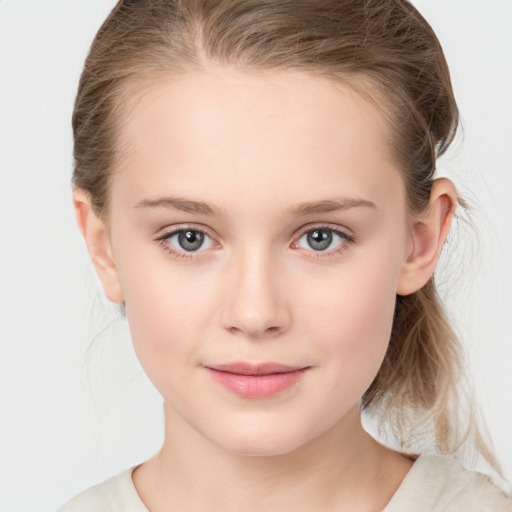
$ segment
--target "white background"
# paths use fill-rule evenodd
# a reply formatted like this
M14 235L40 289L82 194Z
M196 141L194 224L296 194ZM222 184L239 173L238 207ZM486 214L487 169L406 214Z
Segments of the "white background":
M115 2L109 0L0 0L0 511L35 512L52 510L78 491L154 454L162 440L160 400L134 360L125 325L114 308L103 301L73 219L69 183L72 169L70 117L78 78L88 47L98 27ZM453 178L472 206L475 230L461 225L446 250L450 253L450 272L440 270L438 277L468 352L478 396L509 480L512 476L512 197L512 0L416 0L416 4L435 28L447 54L462 115L464 138L459 137L451 153L440 161L441 172Z

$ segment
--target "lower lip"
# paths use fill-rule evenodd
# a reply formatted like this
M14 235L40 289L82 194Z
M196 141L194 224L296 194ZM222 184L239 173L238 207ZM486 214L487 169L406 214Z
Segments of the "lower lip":
M214 380L238 396L246 398L258 399L271 397L298 383L308 368L304 368L292 371L279 373L260 375L247 375L232 373L206 368Z

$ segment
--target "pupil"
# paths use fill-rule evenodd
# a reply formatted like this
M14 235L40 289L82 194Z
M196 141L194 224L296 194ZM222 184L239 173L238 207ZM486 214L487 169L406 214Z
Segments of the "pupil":
M204 238L202 233L193 231L184 231L179 234L179 242L182 248L189 251L194 251L200 248L203 243Z
M308 237L308 242L311 247L316 250L322 251L329 247L332 241L332 233L327 231L321 230L316 230L309 233L307 239Z

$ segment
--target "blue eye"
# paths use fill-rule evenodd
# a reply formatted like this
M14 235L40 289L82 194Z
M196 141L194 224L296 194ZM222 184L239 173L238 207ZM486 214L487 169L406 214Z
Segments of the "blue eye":
M187 229L182 229L169 234L164 239L173 249L188 252L197 252L208 249L212 246L212 239L205 233L199 230Z
M320 227L305 232L299 239L297 245L302 248L307 249L311 249L317 252L322 252L336 249L343 245L346 241L350 241L352 239L348 235L342 232L328 228Z

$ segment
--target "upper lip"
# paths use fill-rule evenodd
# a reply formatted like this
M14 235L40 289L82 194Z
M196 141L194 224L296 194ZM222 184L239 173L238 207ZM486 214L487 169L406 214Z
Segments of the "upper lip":
M245 362L234 362L232 363L205 365L205 366L210 369L223 372L244 375L266 375L282 373L287 373L308 368L308 366L292 366L274 362L268 362L256 364L253 364Z

